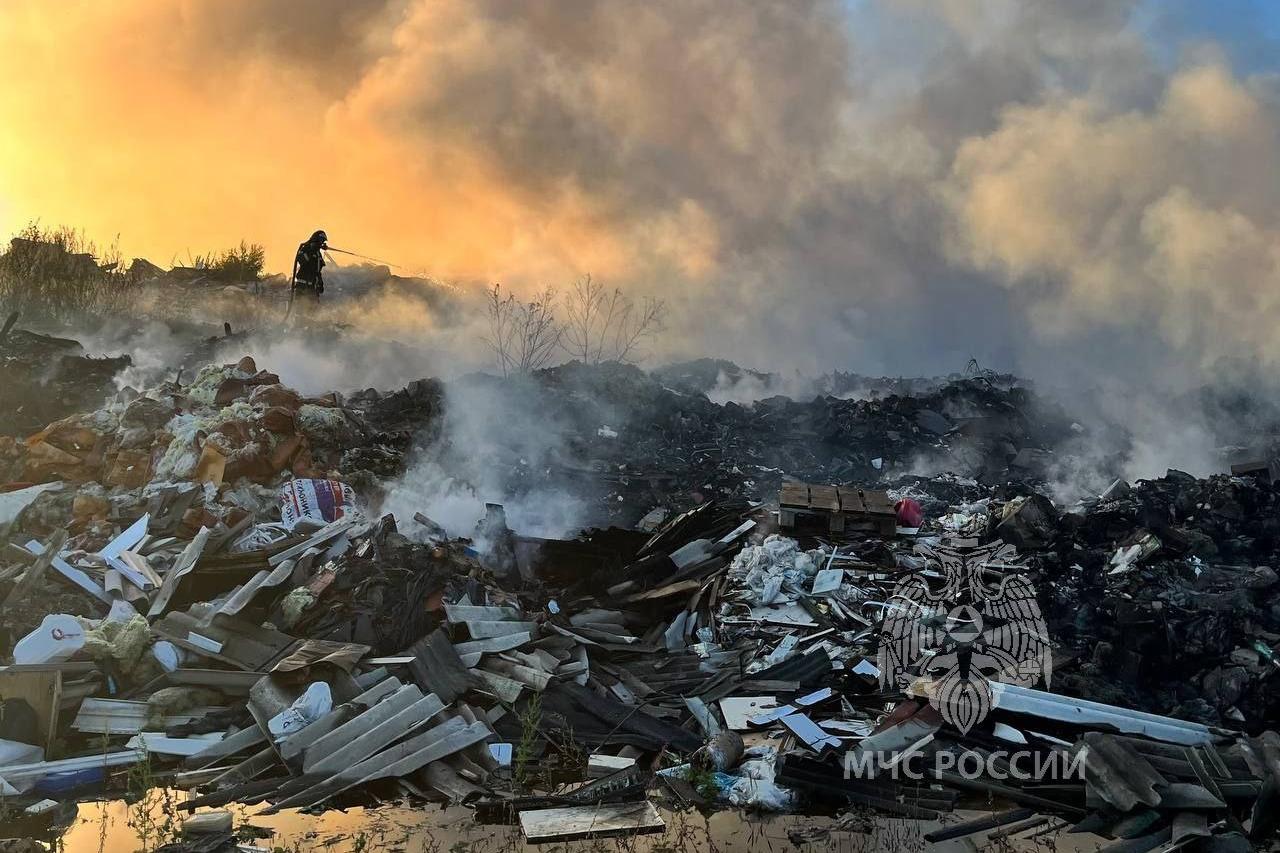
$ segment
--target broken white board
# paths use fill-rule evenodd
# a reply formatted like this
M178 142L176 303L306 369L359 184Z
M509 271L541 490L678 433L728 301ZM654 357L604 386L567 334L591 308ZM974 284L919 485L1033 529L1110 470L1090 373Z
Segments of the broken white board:
M220 732L182 737L170 737L161 732L149 732L143 731L131 738L125 745L130 749L171 756L188 757L201 753L223 739L224 733Z
M799 635L795 633L788 633L770 653L764 659L766 665L771 666L781 663L789 657L797 647L799 640Z
M99 552L99 556L111 567L117 570L123 576L140 589L145 591L153 588L152 579L121 559L121 554L137 545L146 535L150 516L145 514L130 527L109 543Z
M1018 744L1024 745L1028 743L1026 738L1021 731L1010 725L1000 722L995 722L993 728L993 735L999 739Z
M67 579L99 600L109 605L115 600L107 593L103 586L94 580L85 572L70 565L59 555L52 558L51 566ZM38 541L33 539L26 544L25 549L30 553L38 556L44 553L44 546Z
M513 758L513 744L508 742L499 742L488 744L490 754L500 767L507 767L511 766Z
M863 659L856 664L852 670L855 674L878 678L880 677L881 673L880 669L874 664L867 659Z
M811 595L823 595L837 591L843 581L844 569L822 569L815 575L811 589Z
M838 748L841 744L839 737L829 734L822 729L806 715L797 713L788 715L781 718L783 725L810 748L816 752L820 753L829 748Z
M822 729L833 734L849 737L869 737L876 726L873 721L853 720L825 720L818 724Z
M797 627L816 627L817 624L813 618L802 606L793 603L781 606L762 605L750 608L749 614L751 621Z
M665 823L653 804L647 801L635 803L606 804L523 811L518 815L527 842L538 843L660 832L665 829Z
M747 731L751 729L750 718L779 707L779 702L775 696L750 696L748 697L725 697L720 700L720 709L728 728L735 731Z
M752 726L765 726L778 720L785 716L796 713L798 709L805 708L831 699L835 694L831 688L823 688L796 699L791 703L777 707L762 714L750 716L747 722Z

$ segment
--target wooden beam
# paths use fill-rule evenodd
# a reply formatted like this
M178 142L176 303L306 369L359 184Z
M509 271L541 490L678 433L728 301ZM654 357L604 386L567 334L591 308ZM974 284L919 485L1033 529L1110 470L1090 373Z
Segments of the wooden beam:
M66 529L56 532L44 550L26 569L21 577L0 606L0 609L7 610L16 603L29 595L37 586L45 573L59 554L68 537Z

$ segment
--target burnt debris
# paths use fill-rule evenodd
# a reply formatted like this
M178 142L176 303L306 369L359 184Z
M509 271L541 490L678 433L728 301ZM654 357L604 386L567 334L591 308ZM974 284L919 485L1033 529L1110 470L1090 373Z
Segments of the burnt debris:
M1202 479L1176 471L1134 484L1116 480L1083 502L1056 502L1049 483L1087 431L1013 378L979 374L911 384L833 377L867 395L764 399L751 405L712 402L705 392L715 363L647 374L631 366L570 364L513 381L479 376L350 394L300 395L251 359L207 365L152 388L115 390L116 363L83 359L75 344L8 328L0 343L0 363L32 397L0 425L0 603L9 667L0 670L0 785L17 809L116 789L144 756L158 783L191 791L192 832L229 844L221 807L242 802L269 811L424 798L473 805L478 821L518 823L531 842L661 830L663 806L846 813L827 832L854 829L858 810L931 821L976 802L1000 804L995 814L930 832L931 841L982 833L989 839L1069 830L1144 844L1239 850L1274 842L1273 802L1280 779L1277 568L1280 498L1265 463ZM549 482L587 496L585 530L567 537L531 535L497 501L453 530L422 507L400 518L384 510L390 492L422 462L466 454L445 424L462 387L528 395L554 417L562 442L541 458L499 449L483 463L500 470L508 500ZM927 460L958 473L921 476Z

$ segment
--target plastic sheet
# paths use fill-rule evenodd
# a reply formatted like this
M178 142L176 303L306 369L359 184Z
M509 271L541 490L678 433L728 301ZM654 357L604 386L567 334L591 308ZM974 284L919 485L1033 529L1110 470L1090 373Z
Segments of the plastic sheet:
M724 797L730 804L740 807L777 812L788 811L796 805L799 797L790 789L775 784L776 750L772 747L756 747L745 754L758 756L742 762L739 766L735 780L724 792Z

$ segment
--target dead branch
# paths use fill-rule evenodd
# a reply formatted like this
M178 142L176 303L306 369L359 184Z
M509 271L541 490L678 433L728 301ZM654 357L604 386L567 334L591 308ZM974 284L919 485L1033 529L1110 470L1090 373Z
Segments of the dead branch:
M561 344L562 327L556 316L556 294L553 288L546 288L528 302L516 298L514 294L501 295L500 285L495 284L488 292L486 299L489 331L485 340L494 354L495 360L504 377L517 373L526 373L544 367Z
M627 362L636 359L641 344L662 329L665 315L665 303L661 300L646 297L639 306L619 288L608 291L588 275L575 283L566 300L562 347L570 357L590 364L609 360Z

